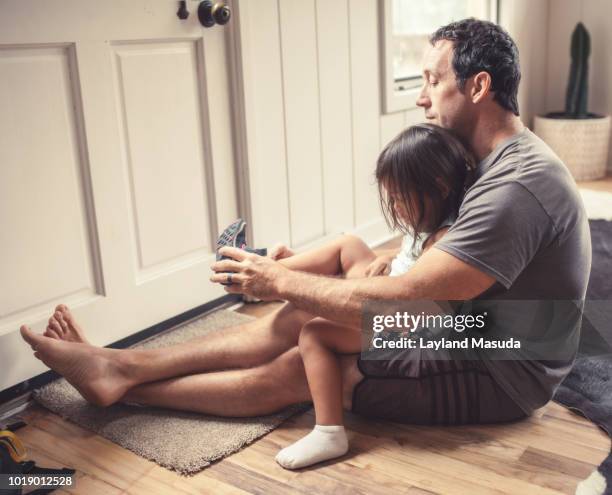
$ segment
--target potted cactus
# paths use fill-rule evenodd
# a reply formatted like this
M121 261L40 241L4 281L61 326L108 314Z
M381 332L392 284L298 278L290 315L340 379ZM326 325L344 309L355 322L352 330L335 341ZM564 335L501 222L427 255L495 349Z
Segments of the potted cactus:
M571 42L571 64L564 112L553 112L546 115L535 117L535 131L557 154L565 163L576 180L591 180L605 177L606 171L611 125L610 117L588 112L588 60L590 53L590 36L584 25L579 21L572 35Z

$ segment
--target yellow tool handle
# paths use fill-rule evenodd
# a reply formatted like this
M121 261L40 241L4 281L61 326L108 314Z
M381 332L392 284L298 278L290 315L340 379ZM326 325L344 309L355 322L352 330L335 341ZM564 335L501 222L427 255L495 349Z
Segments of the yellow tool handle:
M6 430L0 430L0 444L5 445L12 459L17 463L25 461L27 455L26 450L24 446L17 436L13 432Z

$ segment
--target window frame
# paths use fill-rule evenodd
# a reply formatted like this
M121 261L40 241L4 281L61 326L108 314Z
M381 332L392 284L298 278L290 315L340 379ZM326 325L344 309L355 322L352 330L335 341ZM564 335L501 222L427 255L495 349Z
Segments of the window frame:
M416 108L416 100L421 90L423 79L421 75L407 80L414 80L414 84L403 90L396 90L396 83L393 72L393 21L392 17L393 11L393 0L379 0L380 38L381 77L383 113L387 114L410 110ZM499 15L499 0L479 0L482 6L482 10L487 12L485 19L498 23Z

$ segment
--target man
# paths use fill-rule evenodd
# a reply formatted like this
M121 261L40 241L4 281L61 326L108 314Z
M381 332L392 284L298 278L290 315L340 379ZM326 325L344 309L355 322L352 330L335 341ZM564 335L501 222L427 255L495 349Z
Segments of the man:
M456 131L470 146L480 161L477 179L466 195L457 220L446 235L417 261L413 268L404 276L345 279L332 278L291 271L273 260L227 247L222 252L234 259L213 264L212 282L227 282L230 271L232 284L225 290L266 299L283 299L289 302L273 315L169 348L115 350L90 346L66 307L59 305L44 336L36 335L23 325L22 334L40 360L67 378L87 400L104 407L119 400L227 416L246 416L270 413L288 405L309 400L309 391L297 346L299 333L309 325L323 326L332 331L338 326L360 327L363 303L369 300L468 300L480 297L515 299L584 299L590 266L590 241L588 223L571 176L551 150L522 125L518 117L517 93L520 76L517 50L511 38L497 25L468 18L441 28L431 37L431 45L424 59L424 85L417 104L423 108L428 121ZM343 357L343 382L346 407L362 414L408 422L431 423L467 423L494 422L522 418L547 402L571 366L574 347L568 360L556 361L495 362L469 366L459 362L426 360L418 353L404 353L399 360L365 362L357 356ZM575 321L567 324L565 337L575 336Z

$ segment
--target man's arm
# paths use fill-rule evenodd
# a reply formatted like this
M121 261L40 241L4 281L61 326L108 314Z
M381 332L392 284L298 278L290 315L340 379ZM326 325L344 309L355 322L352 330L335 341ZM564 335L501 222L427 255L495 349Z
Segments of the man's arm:
M357 279L337 279L291 271L272 261L231 248L223 248L223 254L232 256L236 261L228 260L216 263L212 268L217 272L232 272L232 285L225 289L232 293L244 293L265 299L282 299L290 301L299 308L316 315L355 327L360 325L362 306L367 299L399 300L465 300L474 298L493 285L495 278L443 251L433 248L422 255L407 274L396 277L380 277ZM210 280L217 282L227 282L227 273L216 273Z

